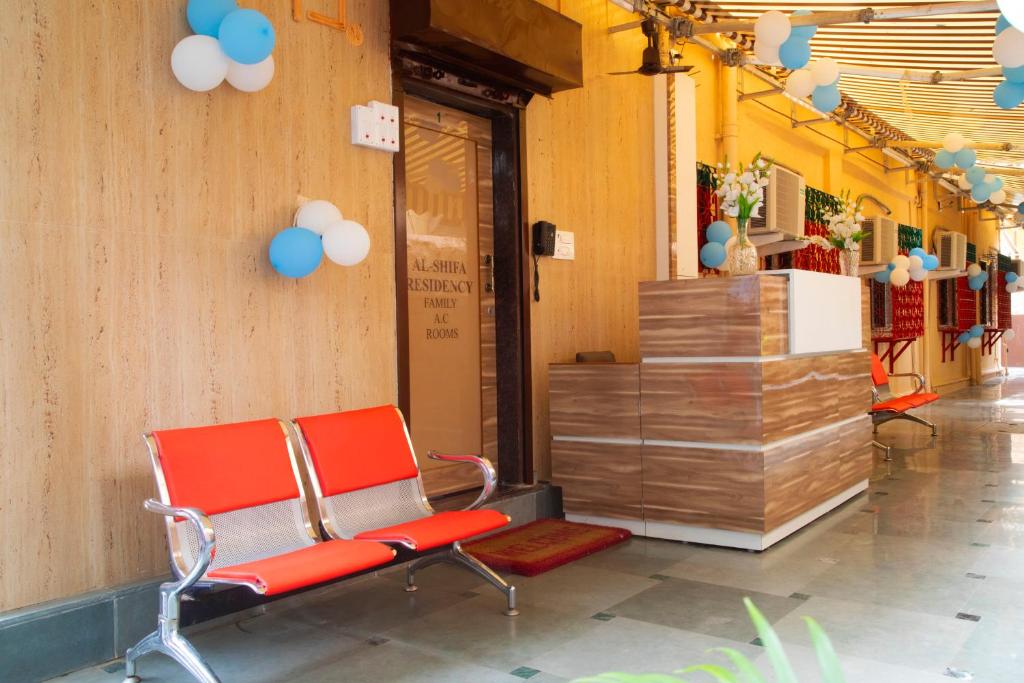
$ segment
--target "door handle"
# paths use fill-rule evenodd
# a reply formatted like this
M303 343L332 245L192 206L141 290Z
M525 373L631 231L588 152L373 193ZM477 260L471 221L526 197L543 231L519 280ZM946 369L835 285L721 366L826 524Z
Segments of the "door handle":
M484 288L485 292L490 293L494 293L494 257L490 254L484 255L484 266L487 270L486 278Z

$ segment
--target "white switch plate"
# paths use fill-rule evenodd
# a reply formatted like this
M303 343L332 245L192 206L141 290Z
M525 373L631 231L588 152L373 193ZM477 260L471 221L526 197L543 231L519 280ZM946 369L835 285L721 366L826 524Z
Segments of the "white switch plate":
M555 249L553 258L560 260L575 260L575 253L574 232L556 230Z
M399 150L400 121L399 110L396 106L372 100L367 106L357 105L352 107L351 114L351 144L389 152L395 152Z

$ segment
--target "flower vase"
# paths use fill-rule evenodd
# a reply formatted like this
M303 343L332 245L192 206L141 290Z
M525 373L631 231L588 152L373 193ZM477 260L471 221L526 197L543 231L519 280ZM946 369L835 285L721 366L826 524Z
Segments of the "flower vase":
M850 249L840 249L839 258L841 273L846 276L855 277L859 277L860 249L860 244L854 244Z
M747 233L749 218L739 218L737 225L737 240L729 256L729 271L732 276L753 275L759 270L759 260L756 247L748 238Z

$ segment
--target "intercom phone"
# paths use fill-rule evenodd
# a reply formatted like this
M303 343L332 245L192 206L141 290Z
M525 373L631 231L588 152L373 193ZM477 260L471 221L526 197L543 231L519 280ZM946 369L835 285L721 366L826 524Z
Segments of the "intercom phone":
M555 253L556 235L557 230L555 225L546 221L539 221L533 225L533 254L536 256L553 256Z

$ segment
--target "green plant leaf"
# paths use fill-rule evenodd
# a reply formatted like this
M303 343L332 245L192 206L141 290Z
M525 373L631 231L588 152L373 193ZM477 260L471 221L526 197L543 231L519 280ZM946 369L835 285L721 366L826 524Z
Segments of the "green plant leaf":
M766 683L764 678L745 655L735 649L726 647L720 647L710 650L713 652L719 652L727 656L733 665L742 676L740 680L743 683Z
M776 683L798 683L794 672L787 658L780 640L768 621L749 598L745 597L743 601L750 617L756 628L761 641L764 646L776 675Z
M815 650L823 678L821 683L845 683L844 675L839 661L831 641L823 629L812 617L802 617L807 625Z
M708 674L721 683L739 683L739 680L733 672L721 666L710 664L692 666L678 671L675 673L684 674L694 672L703 672Z

